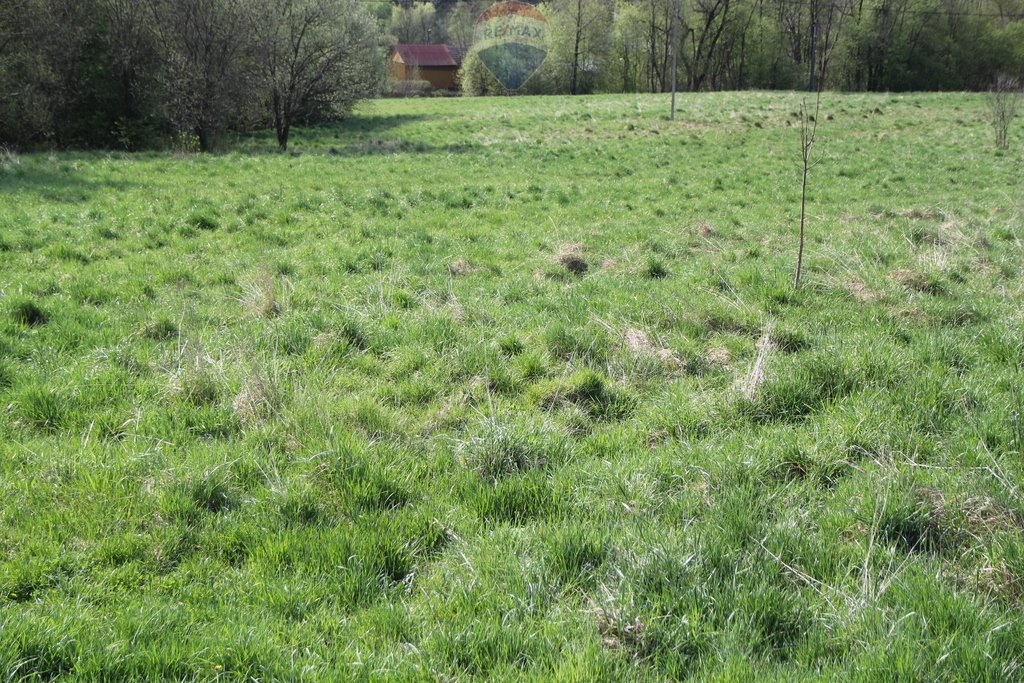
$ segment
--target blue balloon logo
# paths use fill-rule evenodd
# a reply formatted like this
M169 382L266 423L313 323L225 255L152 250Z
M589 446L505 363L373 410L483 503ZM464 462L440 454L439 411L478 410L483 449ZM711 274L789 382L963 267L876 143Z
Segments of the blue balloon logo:
M549 35L546 17L535 6L522 2L502 2L494 5L481 15L476 26L474 47L481 61L496 79L509 91L518 91L535 74L547 56Z

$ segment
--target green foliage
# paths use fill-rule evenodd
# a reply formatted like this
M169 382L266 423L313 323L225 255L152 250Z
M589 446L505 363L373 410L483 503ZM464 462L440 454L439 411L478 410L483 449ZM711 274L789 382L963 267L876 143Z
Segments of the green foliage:
M148 0L142 3L125 0L38 1L5 4L0 30L0 144L24 146L91 147L130 149L169 145L183 153L209 149L226 133L246 131L276 124L287 126L335 120L347 113L354 101L377 94L383 82L383 55L379 47L381 30L363 3L346 0L257 0L245 4L228 0Z
M754 2L707 5L691 0L681 1L674 45L672 19L677 0L634 0L625 2L553 0L540 6L548 19L550 42L547 60L523 90L529 94L608 92L666 92L671 86L672 53L678 51L677 82L680 90L761 89L807 89L813 62L815 81L835 89L885 91L987 89L1000 72L1024 77L1024 53L1020 50L1022 15L993 2L983 3L974 14L913 2L896 5L855 6L838 3L816 6L816 13L786 6L773 13L762 12ZM470 95L505 94L474 56L469 56L462 69L463 92Z
M508 91L498 81L481 60L477 50L470 50L464 57L458 75L459 84L463 94L474 96L497 95L507 95Z
M423 80L389 80L385 87L387 94L392 97L423 97L433 95L433 87L429 81Z

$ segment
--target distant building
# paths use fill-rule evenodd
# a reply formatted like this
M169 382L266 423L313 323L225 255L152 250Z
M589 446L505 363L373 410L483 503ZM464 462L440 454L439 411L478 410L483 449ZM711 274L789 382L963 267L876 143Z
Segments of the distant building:
M388 64L389 79L400 81L427 81L435 89L453 90L458 88L457 75L466 49L457 46L441 44L397 44L392 49Z

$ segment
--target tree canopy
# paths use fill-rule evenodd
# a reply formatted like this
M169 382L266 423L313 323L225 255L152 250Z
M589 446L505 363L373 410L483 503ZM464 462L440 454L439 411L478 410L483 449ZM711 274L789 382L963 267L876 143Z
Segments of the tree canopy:
M291 124L314 123L343 115L356 100L374 95L382 87L386 41L380 24L360 0L0 0L0 143L20 145L89 146L136 148L174 139L181 145L210 149L222 133L275 127L280 147L286 148Z

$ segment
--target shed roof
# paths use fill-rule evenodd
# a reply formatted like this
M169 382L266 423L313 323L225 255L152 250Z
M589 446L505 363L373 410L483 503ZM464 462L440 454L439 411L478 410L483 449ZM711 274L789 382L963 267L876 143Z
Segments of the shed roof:
M408 65L425 66L460 66L463 51L455 47L442 44L396 44L394 49L404 63Z

